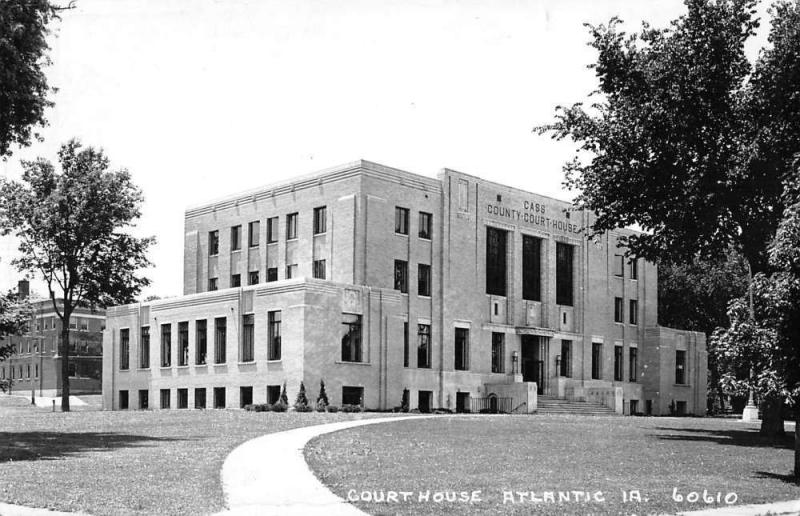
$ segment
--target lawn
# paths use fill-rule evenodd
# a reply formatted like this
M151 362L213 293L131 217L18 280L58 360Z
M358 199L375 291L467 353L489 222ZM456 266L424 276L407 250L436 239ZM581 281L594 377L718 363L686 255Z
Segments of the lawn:
M355 504L370 514L653 514L725 506L725 496L735 492L738 505L800 498L800 486L787 479L793 464L793 438L774 445L760 440L756 426L729 420L714 419L552 416L443 417L362 427L320 436L309 443L304 453L317 476L339 496L359 498L365 490L371 492L372 501ZM623 501L622 491L638 490L642 500ZM593 500L600 491L602 501L587 502L573 491L587 492ZM704 488L715 503L707 505L702 502ZM701 499L688 503L684 497L695 491ZM673 488L685 501L673 501ZM473 499L475 490L480 501L466 502L466 498ZM393 501L374 502L380 496ZM444 500L435 501L437 491Z
M24 398L3 397L0 410L0 501L34 507L44 507L67 511L84 511L95 515L154 514L207 514L222 510L224 502L220 481L220 470L227 455L239 444L263 434L305 426L359 418L382 416L378 414L263 413L228 410L121 411L117 412L83 411L64 413L29 408Z

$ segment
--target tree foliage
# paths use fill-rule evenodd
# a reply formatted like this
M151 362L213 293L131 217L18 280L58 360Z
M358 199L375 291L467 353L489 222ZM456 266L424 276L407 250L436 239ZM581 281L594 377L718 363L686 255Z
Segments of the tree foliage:
M10 292L4 295L0 293L0 362L6 360L14 351L14 346L10 341L9 337L15 335L21 335L26 329L31 317L31 308L27 300L19 299L18 294L14 292ZM4 378L0 380L0 388L4 393L11 385L11 378Z
M19 240L20 256L13 261L19 270L41 275L46 283L56 313L62 322L60 353L62 360L62 408L68 411L69 381L69 320L75 308L82 305L103 307L131 302L149 281L137 273L149 265L145 252L153 242L153 238L137 238L129 233L132 224L139 216L143 195L126 170L109 171L109 161L103 152L89 147L83 148L77 140L63 144L58 154L61 173L46 159L23 162L22 181L3 181L0 185L0 225L6 233L14 233ZM63 299L63 305L57 304L56 299Z

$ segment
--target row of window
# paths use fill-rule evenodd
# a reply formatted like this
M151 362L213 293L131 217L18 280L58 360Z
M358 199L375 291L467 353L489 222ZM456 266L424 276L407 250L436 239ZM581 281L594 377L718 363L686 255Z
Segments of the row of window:
M623 255L615 254L614 257L614 275L618 277L624 277L624 270L625 260ZM631 280L638 280L638 273L637 260L635 259L628 260L629 276Z
M44 317L35 319L35 327L36 331L54 329L58 329L57 327L59 320L57 317ZM69 328L74 330L87 331L89 330L89 321L87 318L79 317L70 317L69 324Z
M409 233L409 220L410 210L407 208L399 207L395 207L395 234L408 235ZM429 213L420 211L418 214L418 237L422 239L430 240L432 233L432 219L433 215Z
M614 306L614 322L619 323L624 323L624 300L620 297L615 297ZM631 299L629 302L629 324L634 325L638 325L638 301Z
M342 404L351 405L363 405L364 387L342 386ZM227 402L227 389L223 387L213 387L211 391L212 395L212 407L218 409L226 408ZM242 408L253 403L253 386L240 386L239 391L239 407ZM194 409L207 409L207 388L194 388ZM177 388L176 394L177 409L189 409L189 388ZM159 389L159 408L164 409L172 408L172 396L171 389ZM268 385L266 395L267 403L273 404L279 402L281 390L281 385ZM118 405L121 410L131 409L130 391L121 389L118 393ZM136 408L143 409L150 409L150 391L142 388L138 393L138 403Z
M12 365L8 367L8 378L12 380L16 378L21 379L31 379L31 364L26 364L24 369L22 365L20 365L16 368ZM0 380L6 379L6 367L3 365L0 369ZM39 365L34 363L33 378L39 378ZM18 372L19 375L15 376L15 368Z
M326 270L326 259L314 260L312 266L312 274L314 278L321 279L326 279L327 275ZM278 268L267 268L267 273L266 282L273 282L278 281ZM286 266L286 279L290 279L297 276L298 264L291 264ZM254 285L259 283L260 277L259 271L250 271L247 276L248 280L248 285ZM241 274L232 274L230 281L230 287L242 287L242 279ZM214 291L219 289L219 282L217 277L208 279L208 291Z
M326 206L313 208L313 235L327 233L327 211ZM297 238L297 231L299 214L295 212L286 215L286 240L292 240ZM250 221L248 225L248 247L259 247L260 231L260 221ZM236 251L241 250L242 244L242 224L230 227L230 251ZM266 219L267 239L268 244L278 242L278 216ZM208 247L210 257L219 254L219 230L213 230L208 233Z
M398 290L402 293L408 293L408 262L403 260L394 260L394 289ZM431 297L431 266L427 264L418 264L417 287L417 295Z
M43 338L29 337L24 337L15 344L14 352L16 355L35 354L39 353L39 343L40 339L42 343L42 353L48 353L47 339ZM82 339L74 338L70 340L70 352L77 353L87 354L91 351L99 355L102 353L100 341L92 342ZM54 336L50 341L51 352L58 353L58 342L61 337Z

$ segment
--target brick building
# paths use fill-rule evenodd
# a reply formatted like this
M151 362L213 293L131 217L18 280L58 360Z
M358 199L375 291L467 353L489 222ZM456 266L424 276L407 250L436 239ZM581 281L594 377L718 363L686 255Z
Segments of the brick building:
M360 160L288 182L240 194L189 209L185 216L183 297L109 308L104 344L104 402L107 409L239 407L249 403L274 402L286 381L291 402L302 380L313 398L323 378L332 404L360 403L368 408L387 409L400 405L403 389L409 389L411 408L465 410L474 398L512 398L514 410L535 412L538 395L597 401L621 412L705 414L706 354L704 335L657 327L657 267L642 260L628 261L617 243L624 230L589 241L581 233L589 218L566 203L447 169L435 179Z

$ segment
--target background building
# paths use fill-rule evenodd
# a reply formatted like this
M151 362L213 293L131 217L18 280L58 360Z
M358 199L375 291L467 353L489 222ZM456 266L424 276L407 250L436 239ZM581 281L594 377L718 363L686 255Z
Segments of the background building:
M538 395L600 402L619 412L705 413L706 353L703 335L657 327L657 271L653 263L627 260L618 245L622 230L587 241L581 230L589 224L588 214L573 211L569 204L446 169L435 179L361 161L288 182L233 196L186 211L184 253L184 297L110 308L104 342L104 403L107 408L228 407L275 400L284 381L292 398L302 380L312 395L323 378L332 404L359 403L382 410L400 405L403 388L410 390L412 408L468 409L471 399L493 395L513 398L516 411L535 411Z

